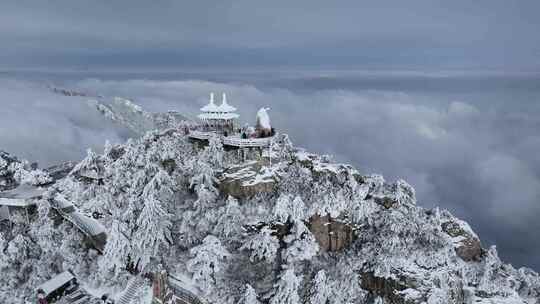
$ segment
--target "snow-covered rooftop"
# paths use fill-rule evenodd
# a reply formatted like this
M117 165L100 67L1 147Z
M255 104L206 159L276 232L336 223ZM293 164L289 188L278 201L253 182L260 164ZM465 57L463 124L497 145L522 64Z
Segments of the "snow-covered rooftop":
M198 118L203 120L214 119L221 119L225 120L230 119L235 119L239 117L239 114L234 113L237 109L227 103L226 95L224 92L221 106L216 105L214 101L214 94L211 92L209 104L206 105L200 109L202 113L198 115Z
M79 212L80 211L74 211L76 212L68 213L64 216L69 220L75 225L81 229L90 236L94 236L98 235L102 233L106 233L105 227L98 221Z
M30 199L39 197L44 194L44 190L43 188L25 184L24 184L12 190L0 192L0 198L23 199Z
M219 112L225 112L223 113L233 112L237 110L236 108L232 106L227 103L226 95L227 94L223 93L222 104L219 106L218 107Z
M17 207L25 207L37 204L34 199L38 198L42 196L45 190L42 188L30 185L23 184L17 188L7 191L0 192L0 205L6 206Z
M210 96L210 100L209 104L208 104L204 106L200 109L203 112L218 112L219 110L218 106L214 103L214 95L212 92Z
M47 295L66 284L71 280L75 279L75 278L72 273L68 272L70 271L65 271L54 277L48 281L37 287L36 290L42 289Z

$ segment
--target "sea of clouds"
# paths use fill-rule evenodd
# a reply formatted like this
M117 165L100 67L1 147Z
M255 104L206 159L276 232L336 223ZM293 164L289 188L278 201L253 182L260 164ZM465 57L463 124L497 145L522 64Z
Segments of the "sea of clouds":
M421 80L393 88L392 83L404 83L397 78L387 82L372 78L340 82L331 77L315 78L301 78L253 81L245 80L170 80L81 78L76 80L62 81L60 85L92 95L100 95L105 100L117 96L129 98L150 111L176 110L194 116L207 101L209 92L228 92L228 102L238 107L243 123L254 123L256 110L268 105L273 123L278 130L289 134L295 144L311 151L333 155L336 161L351 163L364 173L381 173L389 180L404 178L416 188L419 204L428 208L439 206L470 222L482 239L485 246L496 244L502 258L518 266L526 265L540 269L540 245L535 234L540 230L540 152L540 110L537 105L540 94L529 87L516 85L509 91L489 92L489 80L480 80L478 90L473 90L470 83L443 78L433 82ZM81 159L88 147L99 150L105 141L122 142L131 135L102 117L86 105L87 97L67 97L52 92L42 81L14 79L0 77L0 149L46 165L65 160ZM494 80L498 88L510 82ZM446 81L452 89L442 90ZM496 100L489 100L493 96L503 96Z

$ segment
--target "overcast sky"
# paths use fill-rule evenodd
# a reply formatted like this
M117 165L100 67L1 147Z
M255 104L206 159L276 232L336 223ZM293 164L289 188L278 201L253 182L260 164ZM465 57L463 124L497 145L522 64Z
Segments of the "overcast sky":
M233 1L127 0L107 1L103 0L87 1L54 0L44 1L19 0L2 0L0 4L0 68L54 66L82 68L111 67L155 67L170 68L176 66L336 66L352 68L425 69L437 68L476 69L480 68L531 69L540 67L540 39L538 39L540 2L535 0L509 1L502 0L454 1L421 0L417 1L357 1L325 1L321 0L269 1L237 0Z

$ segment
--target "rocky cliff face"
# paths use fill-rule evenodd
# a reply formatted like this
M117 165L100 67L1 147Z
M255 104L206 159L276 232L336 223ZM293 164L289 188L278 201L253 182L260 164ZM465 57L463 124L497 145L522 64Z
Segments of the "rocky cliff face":
M484 252L479 239L472 231L465 222L459 221L448 221L443 223L442 226L443 231L453 238L454 242L454 245L457 255L465 261L476 261L480 260L482 255Z
M340 251L350 246L354 238L353 228L349 224L332 219L329 215L322 216L318 215L315 215L309 219L309 228L315 237L322 251Z

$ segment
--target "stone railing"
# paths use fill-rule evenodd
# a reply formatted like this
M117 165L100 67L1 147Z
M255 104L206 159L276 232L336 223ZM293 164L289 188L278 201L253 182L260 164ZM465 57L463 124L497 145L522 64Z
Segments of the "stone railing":
M246 138L246 139L238 137L224 137L223 140L223 144L225 145L239 147L265 147L269 145L272 138L273 137L261 138Z
M257 138L242 138L237 135L225 137L218 133L213 131L205 131L191 130L188 136L191 138L201 140L207 140L213 136L220 136L224 145L242 148L255 147L265 147L269 146L270 142L273 137Z

